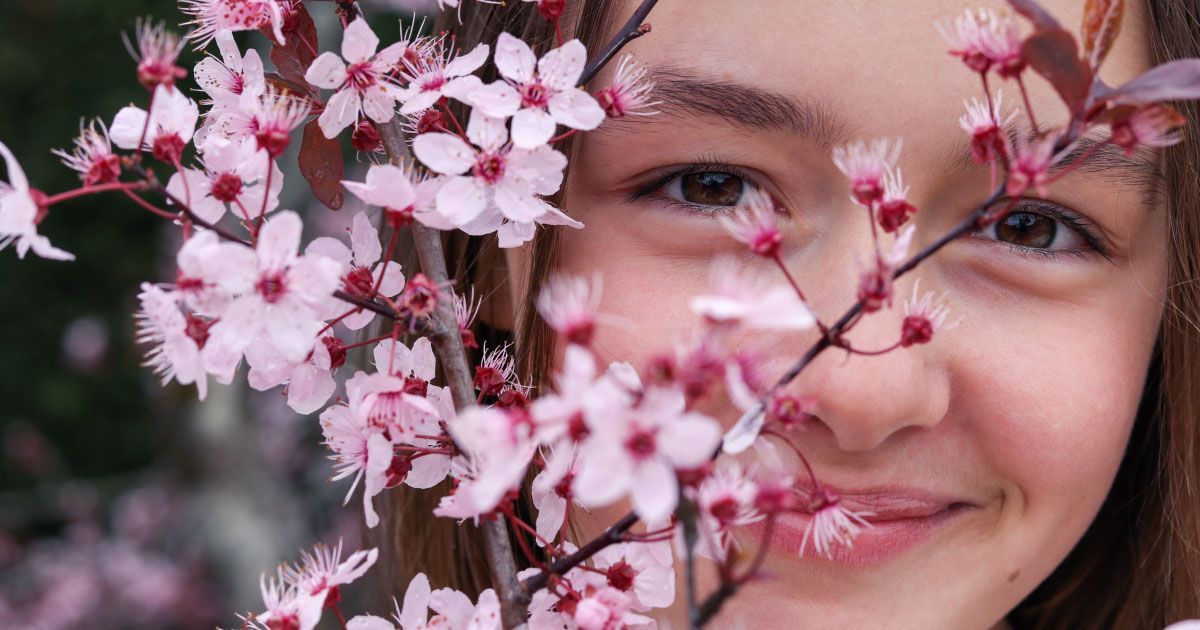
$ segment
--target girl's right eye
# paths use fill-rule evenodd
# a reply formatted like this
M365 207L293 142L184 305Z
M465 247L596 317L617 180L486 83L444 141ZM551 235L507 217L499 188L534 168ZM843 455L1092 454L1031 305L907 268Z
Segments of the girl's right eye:
M731 207L739 205L748 186L746 180L736 174L712 170L684 173L672 177L663 187L663 195L679 203L697 207L710 208Z

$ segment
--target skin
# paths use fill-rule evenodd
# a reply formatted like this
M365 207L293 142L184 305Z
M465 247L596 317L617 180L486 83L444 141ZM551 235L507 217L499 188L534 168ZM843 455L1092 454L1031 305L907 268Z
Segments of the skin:
M796 440L823 480L851 487L895 483L961 498L975 507L907 553L876 566L849 566L773 550L765 566L773 579L756 582L727 604L716 628L742 619L758 628L827 627L992 627L1047 577L1081 538L1104 501L1126 446L1162 313L1166 271L1165 210L1116 171L1074 172L1052 187L1049 199L1093 224L1110 256L1100 256L1061 222L1055 246L1081 250L1052 256L1019 249L988 234L956 241L896 285L896 308L870 315L847 336L855 348L878 349L895 344L913 279L945 298L960 326L937 334L932 343L869 358L829 350L788 388L819 399L815 420ZM824 143L779 130L754 130L715 117L671 108L656 117L606 126L585 136L568 175L565 209L588 227L563 234L562 271L605 277L602 311L617 323L601 325L593 344L602 364L623 359L638 366L699 326L687 300L707 290L710 264L718 254L733 254L769 275L772 265L751 255L722 231L711 212L672 204L663 191L631 202L627 195L672 168L712 160L746 168L792 215L782 219L785 260L819 317L829 323L853 303L859 274L872 249L866 213L849 200L849 187L828 156L836 141L904 136L900 165L917 208L915 249L950 228L987 195L987 168L956 169L966 139L957 122L964 98L983 95L977 77L950 56L932 24L958 16L965 3L916 0L900 3L852 0L834 3L745 2L734 12L722 0L662 0L651 16L654 31L626 48L645 64L820 102L843 119L841 136ZM1148 67L1147 24L1142 3L1128 3L1124 28L1101 76L1117 85ZM770 380L816 340L816 331L744 339L774 359L765 373ZM1034 109L1042 125L1065 121L1064 108L1046 83L1027 72ZM1042 2L1069 29L1080 23L1082 2ZM590 513L580 525L585 534L596 533L626 510L625 505ZM702 408L728 427L739 413L722 399ZM516 278L525 277L527 250L512 250L508 260ZM1020 103L1015 83L1004 83L1006 112ZM636 3L625 4L614 22L622 23ZM759 542L745 532L742 547L751 551ZM682 611L674 610L671 625L682 625ZM714 585L705 574L701 594ZM518 285L513 301L526 299Z

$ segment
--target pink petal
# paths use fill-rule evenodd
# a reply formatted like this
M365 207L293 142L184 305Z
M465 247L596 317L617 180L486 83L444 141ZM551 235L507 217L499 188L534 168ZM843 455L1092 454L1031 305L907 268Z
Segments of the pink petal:
M404 601L399 617L399 621L402 627L406 629L419 627L428 621L428 606L431 593L430 583L424 573L419 573L413 578L405 592Z
M288 397L287 404L296 412L303 415L311 414L321 408L335 391L336 384L332 375L328 369L322 369L310 363L305 363L298 367L292 374L287 389ZM315 345L325 345L319 342Z
M284 211L267 220L260 232L256 249L259 261L259 270L274 271L281 270L295 258L298 250L303 226L299 215L291 211Z
M658 449L674 466L683 469L699 467L708 461L720 443L721 431L719 424L710 418L696 413L690 413L679 419L665 422L660 430L657 441Z
M346 64L335 54L331 52L325 52L315 59L306 72L305 80L313 86L324 89L337 89L347 80L347 71Z
M247 347L262 329L264 322L263 317L266 311L266 305L257 294L249 294L234 300L225 310L221 317L213 326L210 332L217 344L228 347L231 351L239 352Z
M480 184L472 177L459 176L448 179L439 192L437 198L438 212L457 225L465 224L479 215L487 205L486 188Z
M528 83L532 82L537 61L536 57L528 45L523 41L507 33L501 33L496 43L496 51L494 57L494 63L502 76L517 83Z
M495 151L501 148L506 143L508 135L504 119L491 117L478 110L472 110L466 130L468 138L472 143L481 148L490 151Z
M330 296L338 287L340 280L339 275L340 267L336 261L319 255L305 256L298 259L287 273L287 284L288 292L294 295L302 302L313 305Z
M512 118L512 139L515 146L524 149L531 149L546 144L554 134L556 126L554 118L548 112L535 108L526 108L518 111Z
M347 329L353 331L360 330L369 324L374 318L375 313L365 309L361 311L347 315L339 322ZM343 307L339 314L343 313L353 307L342 302Z
M472 94L483 86L481 79L474 75L469 75L452 79L442 86L440 92L445 96L468 104Z
M497 81L488 85L479 88L472 92L469 98L469 103L489 116L503 118L512 116L519 110L521 100L517 91L510 85L503 81Z
M361 100L358 93L353 89L348 88L337 91L327 102L324 111L319 118L319 125L326 138L331 139L336 137L345 128L354 123L361 107Z
M405 279L403 274L401 265L393 261L388 261L376 268L375 277L379 287L379 293L385 296L392 297L401 292L405 285Z
M544 84L554 89L563 90L574 88L579 81L587 61L587 50L579 40L571 40L562 46L546 53L538 63L538 72Z
M139 138L141 138L147 115L146 111L131 105L123 108L117 113L109 127L110 138L115 145L123 149L132 150L137 148ZM16 180L12 176L10 171L10 180L15 188L20 189L21 187L16 185Z
M636 469L635 474L636 479L631 485L631 493L634 509L642 519L648 522L661 522L666 520L676 507L678 487L675 471L661 459L653 458L642 462ZM706 453L703 459L707 459Z
M469 54L459 56L446 65L444 71L444 75L448 77L459 77L473 73L478 69L486 62L490 50L487 44L478 44Z
M497 230L498 246L505 249L509 248L518 247L532 239L535 233L535 224L531 222L508 222L503 225Z
M269 307L265 317L265 326L268 339L286 360L297 363L304 360L313 346L318 331L322 326L312 309L288 300L284 300Z
M367 23L365 19L359 18L346 27L342 43L342 56L349 64L365 62L373 56L379 46L379 40Z
M430 108L442 97L441 90L417 91L415 89L410 91L405 97L404 105L400 109L401 114L408 115L424 111Z
M368 266L379 260L382 255L382 249L378 232L364 212L360 212L352 219L351 238L355 264L359 266Z
M628 490L632 480L630 463L621 446L608 441L601 442L594 438L580 449L577 476L573 479L572 490L580 503L587 507L598 507L610 504L622 497Z
M405 485L418 489L427 489L436 485L446 478L450 470L450 458L443 455L426 455L412 461L412 467L405 480Z
M305 250L305 255L318 255L327 257L337 262L340 266L339 276L350 271L352 264L352 251L341 241L332 237L320 237L311 241Z
M509 180L505 180L493 187L493 200L506 218L516 222L531 222L544 214L546 203L533 198L531 187L523 182Z
M425 133L417 136L413 142L413 149L416 156L421 162L431 169L439 173L450 175L460 175L469 170L475 162L476 154L474 149L456 136L445 133Z
M411 374L417 378L428 381L433 379L436 373L436 361L430 340L426 337L420 337L413 342L411 349L411 356L412 360L411 369Z
M362 110L371 120L381 123L389 122L395 114L395 96L383 86L376 86L369 89L362 94Z
M605 112L591 95L580 89L570 88L562 91L552 97L549 103L549 112L558 123L575 129L586 130L591 130L596 128L602 123L606 116Z
M172 175L166 189L168 193L186 204L188 208L203 220L214 224L224 215L226 208L224 204L209 195L211 188L211 181L205 173L195 169L185 169Z

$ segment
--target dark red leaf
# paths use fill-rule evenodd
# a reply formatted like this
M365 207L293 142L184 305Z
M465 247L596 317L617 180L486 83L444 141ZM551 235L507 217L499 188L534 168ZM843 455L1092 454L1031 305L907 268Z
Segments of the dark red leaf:
M1058 28L1035 32L1022 44L1021 57L1027 64L1051 83L1071 112L1075 112L1086 99L1092 80L1092 74L1086 63L1079 58L1077 44L1074 37L1066 29Z
M1138 104L1177 100L1192 100L1200 98L1200 59L1188 58L1168 62L1155 67L1109 93L1108 98L1113 104Z
M1120 30L1124 11L1124 0L1088 0L1085 9L1081 31L1084 45L1084 55L1093 70L1099 67L1104 58L1108 53Z
M1053 30L1062 28L1056 19L1047 11L1043 8L1034 0L1008 0L1009 4L1019 13L1031 21L1037 30Z
M275 44L270 51L270 58L283 78L293 83L304 86L308 85L304 78L305 73L316 57L317 45L317 33L315 23L303 3L295 3L286 17L284 28L286 42L283 46ZM305 93L311 91L306 88Z
M342 207L344 199L344 192L341 182L344 176L344 165L340 144L338 138L326 139L316 119L305 125L298 162L301 173L308 182L315 196L325 205L336 211Z

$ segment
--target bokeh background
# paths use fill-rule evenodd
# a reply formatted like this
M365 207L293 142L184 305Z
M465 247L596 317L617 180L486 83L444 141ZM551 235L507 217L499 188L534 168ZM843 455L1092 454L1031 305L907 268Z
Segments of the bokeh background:
M262 393L240 386L210 385L209 400L199 404L193 387L161 386L142 362L132 315L140 282L169 281L174 273L172 232L159 220L111 193L56 206L39 230L77 258L71 263L17 258L11 249L0 252L0 628L185 628L240 627L236 612L260 611L259 575L316 543L343 540L351 551L362 543L359 502L341 508L346 483L332 484L316 417L299 417L284 405L279 390ZM78 177L49 153L51 148L68 148L83 119L108 120L127 103L145 105L146 92L135 82L134 64L121 39L143 15L176 24L182 21L173 0L1 0L0 5L0 139L14 151L34 187L52 193L78 187ZM327 234L349 223L353 205L338 213L311 205L293 159L286 159L283 206L304 212ZM433 0L379 0L363 4L373 26L385 41L398 37L399 19L430 11ZM386 612L379 589L368 583L354 586L344 610ZM331 2L312 2L310 8L321 27L324 50L340 42ZM189 68L200 58L188 50L181 65ZM263 46L263 38L249 34L238 41ZM354 156L348 152L348 173L354 173Z

